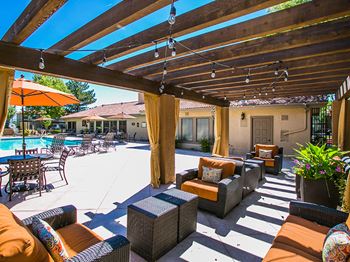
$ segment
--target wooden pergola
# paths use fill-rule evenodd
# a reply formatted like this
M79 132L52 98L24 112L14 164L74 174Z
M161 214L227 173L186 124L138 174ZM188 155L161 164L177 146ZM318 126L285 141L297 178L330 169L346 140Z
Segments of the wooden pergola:
M265 15L186 39L177 43L176 57L167 57L167 72L165 93L181 98L222 106L228 106L228 100L242 100L245 94L248 100L261 89L266 98L286 96L335 94L349 73L350 63L350 17L350 3L346 0L315 0L298 6ZM64 57L70 53L161 8L171 4L171 0L146 0L142 1L124 0L43 52L47 67L41 71L37 66L41 51L23 47L19 45L46 21L51 15L62 7L67 0L33 0L18 18L1 40L0 45L0 64L8 67L84 81L108 86L158 94L163 72L165 47L159 47L159 57L155 59L153 50L111 64L106 67L100 67L104 57L109 61L154 45L154 41L163 42L169 35L169 25L166 21L106 47L103 52L99 50L77 61ZM243 1L219 0L178 16L172 30L173 39L273 6L285 1L279 0L265 0ZM274 67L266 66L276 61L282 61L288 68L288 82L280 81L274 82ZM227 68L216 66L216 78L209 77L212 65L208 60L229 66ZM257 68L251 72L249 85L245 83L248 68ZM203 59L192 52L196 52L209 60ZM272 93L272 82L275 88Z
M230 101L248 99L263 95L264 98L336 94L339 99L345 96L343 84L349 74L350 66L350 0L315 0L287 9L270 13L201 34L196 32L282 3L286 0L218 0L176 17L176 22L172 27L170 36L168 20L164 22L119 41L77 60L69 59L67 55L162 8L170 5L172 0L124 0L66 37L46 50L27 48L20 45L53 14L63 6L67 0L32 0L23 12L0 41L0 66L97 84L159 95L164 94L227 108ZM159 58L154 56L154 50L144 52L116 62L111 61L155 45L159 44ZM169 41L169 37L175 40L176 55L171 57L169 48L160 44ZM45 69L39 69L38 65L41 55L45 61ZM164 90L160 91L162 81L166 82ZM107 66L101 66L104 60L110 61ZM215 69L215 78L209 75ZM164 78L164 64L167 72ZM191 33L195 36L185 37ZM178 41L179 36L185 39ZM246 82L248 76L250 81Z

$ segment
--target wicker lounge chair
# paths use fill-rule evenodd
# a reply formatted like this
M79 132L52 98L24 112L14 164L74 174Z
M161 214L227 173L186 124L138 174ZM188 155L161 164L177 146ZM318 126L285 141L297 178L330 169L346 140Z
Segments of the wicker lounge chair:
M0 241L0 246L5 246L2 251L7 247L14 243L16 248L12 248L13 252L1 252L7 256L1 261L22 261L26 259L25 261L54 261L39 239L35 237L32 231L32 226L33 218L37 217L47 222L59 235L68 254L68 259L64 261L77 262L86 262L90 261L99 262L115 261L122 262L128 262L130 257L130 243L126 238L120 235L114 236L105 240L85 226L77 222L77 209L71 205L60 207L43 212L27 218L21 221L17 218L12 213L6 206L0 204L0 211L2 215L0 219L0 230L4 233ZM17 232L23 233L18 236Z
M40 159L38 158L31 158L33 159L15 160L9 160L9 165L8 169L9 175L9 183L8 181L9 189L9 202L12 198L13 188L16 182L24 182L26 185L28 180L37 180L39 185L39 194L41 197L41 192L43 185L43 172Z
M68 186L68 182L65 173L65 164L70 152L70 150L68 149L64 149L61 154L59 161L47 162L43 165L44 174L45 186L46 184L46 174L47 172L58 171L62 180L63 180L63 178Z

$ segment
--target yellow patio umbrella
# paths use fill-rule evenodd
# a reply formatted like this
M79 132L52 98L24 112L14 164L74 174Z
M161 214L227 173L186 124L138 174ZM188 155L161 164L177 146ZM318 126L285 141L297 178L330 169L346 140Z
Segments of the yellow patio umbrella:
M82 120L93 121L101 121L106 120L106 119L102 117L95 114L96 115L93 115L82 118Z
M21 78L14 81L13 84L10 102L11 105L20 106L22 107L22 121L23 151L25 157L25 150L26 148L24 132L24 106L64 106L70 104L77 104L81 102L73 95L45 86L33 82L29 80L25 80L23 76Z

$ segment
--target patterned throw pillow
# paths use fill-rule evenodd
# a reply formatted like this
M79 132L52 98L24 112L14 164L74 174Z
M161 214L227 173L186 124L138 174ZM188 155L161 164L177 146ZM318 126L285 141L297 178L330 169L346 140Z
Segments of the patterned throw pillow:
M202 180L208 182L214 183L218 183L221 179L221 177L222 169L219 169L211 168L203 166L203 173Z
M55 231L49 224L42 220L36 217L33 218L32 226L32 230L35 236L37 236L46 248L55 262L62 262L69 258L66 250L64 246L63 245L62 241Z
M323 247L322 255L323 261L327 262L340 261L346 261L350 254L350 232L348 228L345 223L342 223L337 225L330 229L325 239Z
M262 158L270 158L271 160L272 156L272 150L267 150L259 149L259 157Z

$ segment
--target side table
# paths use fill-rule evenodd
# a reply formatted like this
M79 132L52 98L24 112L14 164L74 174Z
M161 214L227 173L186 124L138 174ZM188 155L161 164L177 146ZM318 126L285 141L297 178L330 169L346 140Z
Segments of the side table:
M196 231L197 225L197 218L198 200L198 196L184 191L173 188L173 189L168 190L155 196L154 197L178 206L178 243L180 242L192 233Z
M154 261L176 246L177 242L178 222L178 207L174 205L154 197L149 197L128 206L127 213L127 237L131 244L131 249L143 257L148 261Z

